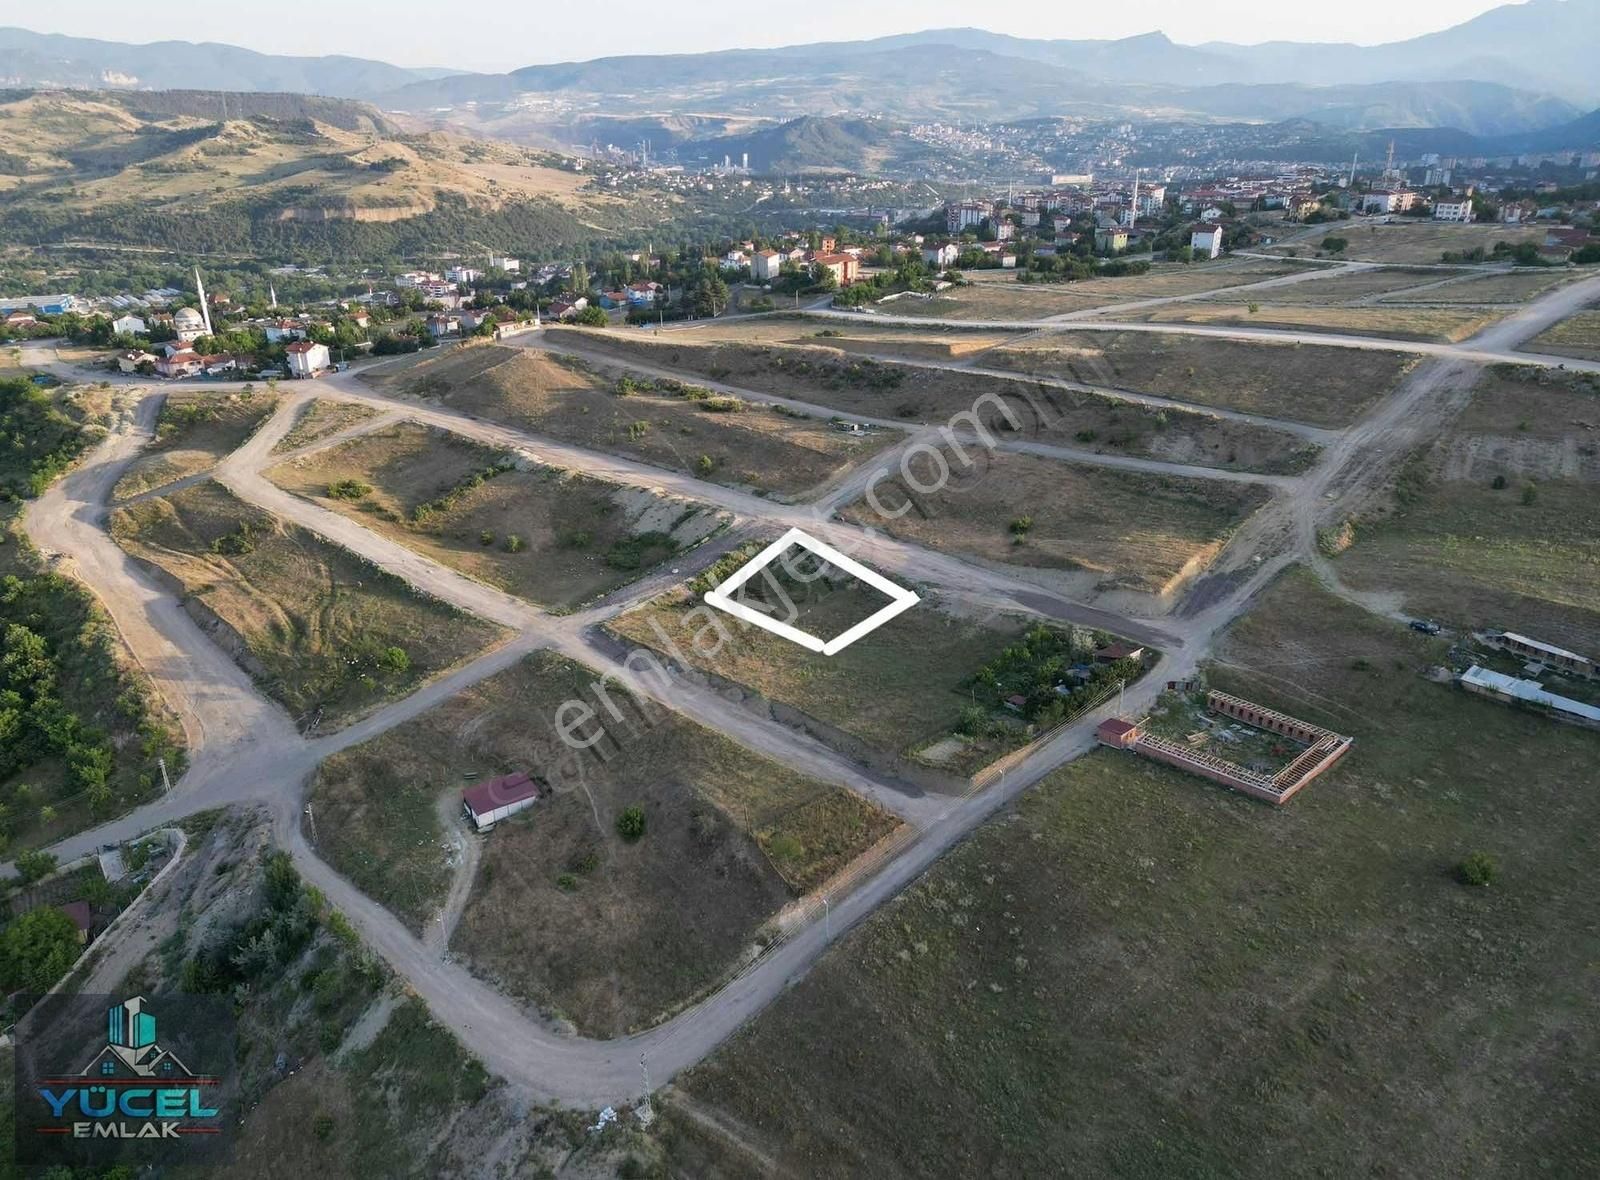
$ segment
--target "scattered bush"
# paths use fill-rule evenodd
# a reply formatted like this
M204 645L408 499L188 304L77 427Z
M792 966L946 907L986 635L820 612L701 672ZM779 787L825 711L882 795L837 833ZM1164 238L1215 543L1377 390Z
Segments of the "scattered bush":
M631 805L618 814L615 824L617 832L624 841L631 843L637 841L645 834L646 818L643 808L638 805Z
M1498 870L1495 860L1488 854L1481 851L1476 851L1467 855L1457 867L1457 878L1464 884L1475 887L1488 887L1496 878Z
M371 493L373 489L371 485L353 478L346 478L329 484L327 490L328 498L353 501L362 499Z

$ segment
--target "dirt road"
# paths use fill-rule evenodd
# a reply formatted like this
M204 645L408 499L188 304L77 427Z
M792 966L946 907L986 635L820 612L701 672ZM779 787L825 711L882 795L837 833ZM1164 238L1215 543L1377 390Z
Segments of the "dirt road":
M292 853L303 874L349 917L365 939L490 1069L546 1099L589 1106L637 1097L642 1057L658 1085L704 1057L808 970L829 944L914 880L947 850L1045 775L1093 746L1093 727L1116 706L1108 704L1060 731L991 787L960 800L903 793L824 748L681 680L659 693L661 702L773 758L897 805L918 831L900 853L831 904L831 922L802 924L714 995L647 1033L610 1042L560 1036L518 1004L450 962L319 858L306 840L300 816L305 784L320 759L412 718L537 648L548 647L607 671L617 667L586 638L588 625L632 600L616 595L600 610L559 620L370 534L348 519L280 491L257 474L290 420L286 412L221 465L220 476L241 494L364 554L394 572L514 630L511 642L334 736L306 742L193 623L103 532L104 499L154 419L154 398L134 393L139 411L74 473L29 508L25 523L42 546L66 555L76 573L98 594L195 739L194 767L171 796L55 848L63 856L134 835L203 808L257 800L270 806L278 838ZM1284 567L1315 558L1315 527L1358 505L1386 480L1411 447L1437 431L1464 399L1482 356L1495 356L1600 292L1600 276L1554 292L1480 339L1424 351L1440 359L1421 368L1355 426L1330 440L1312 471L1280 486L1272 502L1236 533L1211 574L1196 584L1185 609L1161 623L1162 663L1128 693L1127 711L1143 710L1165 681L1195 669L1214 639ZM825 519L828 512L781 505L635 464L549 443L441 411L394 403L339 382L318 387L321 394L372 404L500 445L523 446L620 482L664 488L725 507L745 524L775 529L807 519L820 535L860 542L859 556L890 571L916 569L954 594L1056 617L1086 618L1135 637L1151 626L1041 593L1031 585ZM1316 333L1272 334L1323 341Z

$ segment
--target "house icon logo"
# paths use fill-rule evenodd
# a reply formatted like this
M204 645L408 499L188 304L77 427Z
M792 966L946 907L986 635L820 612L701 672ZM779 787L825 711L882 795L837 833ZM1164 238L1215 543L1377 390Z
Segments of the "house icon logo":
M144 1078L160 1081L171 1079L184 1080L195 1076L174 1054L164 1049L156 1041L156 1017L145 1010L147 1000L137 995L107 1009L107 1044L82 1071L82 1076L90 1078Z

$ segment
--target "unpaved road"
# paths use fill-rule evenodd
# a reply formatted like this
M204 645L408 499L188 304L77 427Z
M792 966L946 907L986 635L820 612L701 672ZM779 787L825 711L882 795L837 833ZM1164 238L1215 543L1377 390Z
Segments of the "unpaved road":
M925 799L912 822L920 829L899 855L832 904L831 923L805 923L715 995L640 1036L604 1041L558 1036L522 1007L449 962L321 860L307 842L299 810L306 780L321 758L413 717L536 648L548 646L594 664L598 656L581 632L599 613L558 621L377 538L347 519L273 489L255 471L271 444L249 445L222 465L222 477L240 491L414 579L460 597L517 630L512 642L335 735L306 742L207 638L101 531L102 504L153 417L153 399L145 397L135 426L108 439L75 474L29 508L25 523L42 546L69 555L79 576L99 594L196 739L193 769L170 797L56 847L63 856L131 835L204 807L261 799L271 806L277 833L309 881L350 917L366 940L491 1070L549 1100L592 1106L631 1098L639 1092L641 1055L658 1083L700 1060L804 973L830 943L911 882L948 849L1046 774L1092 747L1094 725L1115 707L1109 704L1065 728L987 790L961 799ZM1193 608L1163 621L1166 657L1128 696L1129 711L1143 709L1164 681L1194 670L1217 632L1245 611L1252 597L1285 567L1314 555L1316 523L1356 503L1384 480L1411 445L1435 431L1468 389L1483 351L1478 342L1421 350L1447 362L1423 367L1357 425L1331 442L1312 470L1285 487L1224 550L1215 582L1196 584ZM889 789L836 755L742 711L730 717L721 698L683 685L661 695L662 701L800 769L858 780L863 791ZM1040 611L1106 619L1105 613L1052 597L1005 576L869 537L865 558L890 569L916 567L953 580L955 593ZM774 527L796 522L806 509L790 508L623 461L539 442L554 463L569 458L635 485L645 479ZM1499 349L1537 331L1600 291L1600 277L1559 290L1496 329L1489 343ZM507 445L526 444L526 435L358 392L341 383L318 389ZM288 415L284 414L252 442L287 429ZM1137 636L1137 624L1122 619L1102 624ZM846 537L852 532L823 521L817 529ZM1311 332L1273 335L1327 340ZM629 600L623 595L605 608L621 610Z

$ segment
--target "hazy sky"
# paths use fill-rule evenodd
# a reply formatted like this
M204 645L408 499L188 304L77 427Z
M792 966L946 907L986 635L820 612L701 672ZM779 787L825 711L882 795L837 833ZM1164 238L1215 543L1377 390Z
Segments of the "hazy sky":
M674 5L656 0L600 0L586 4L545 0L452 6L429 0L276 0L268 6L113 0L70 0L56 5L12 6L0 24L117 41L221 41L267 52L306 55L341 53L412 65L429 65L497 72L525 65L619 54L684 52L855 39L930 28L978 25L996 31L1041 38L1116 38L1160 29L1178 42L1291 40L1375 42L1397 40L1448 27L1499 5L1496 0L1414 0L1378 5L1299 4L1277 0L1135 0L1118 4L1080 3L975 6L968 0L804 0L782 5L755 5L746 0L692 0Z

